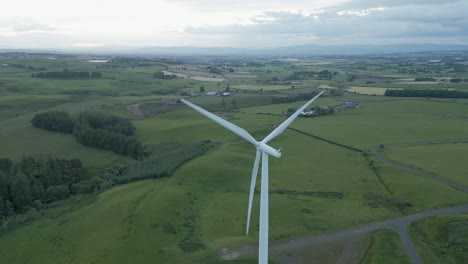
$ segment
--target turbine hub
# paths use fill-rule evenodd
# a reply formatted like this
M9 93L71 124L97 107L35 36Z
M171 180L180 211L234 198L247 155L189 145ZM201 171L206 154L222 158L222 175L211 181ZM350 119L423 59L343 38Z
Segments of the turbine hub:
M257 146L257 148L261 150L263 152L267 153L267 154L277 158L281 157L281 153L280 150L277 150L271 147L264 143L260 142L259 143Z

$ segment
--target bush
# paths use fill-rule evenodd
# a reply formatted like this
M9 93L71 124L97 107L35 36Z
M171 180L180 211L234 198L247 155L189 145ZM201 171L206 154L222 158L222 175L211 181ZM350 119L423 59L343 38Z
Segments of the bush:
M184 252L191 253L195 252L206 247L206 246L200 239L192 237L187 237L185 238L184 238L179 241L178 245Z
M21 224L23 224L39 216L41 212L33 208L22 214L19 214L7 217L0 221L0 233L8 231Z
M58 185L56 186L51 186L47 188L47 192L51 200L57 200L69 197L70 196L70 192L68 186L66 185Z

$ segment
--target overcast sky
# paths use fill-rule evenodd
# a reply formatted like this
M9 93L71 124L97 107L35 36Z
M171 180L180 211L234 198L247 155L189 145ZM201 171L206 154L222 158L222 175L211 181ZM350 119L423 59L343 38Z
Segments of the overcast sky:
M82 0L78 1L52 0L6 0L1 5L0 28L0 48L70 48L93 47L105 45L125 47L174 46L218 46L267 48L293 45L316 44L409 44L468 44L468 0L256 0Z

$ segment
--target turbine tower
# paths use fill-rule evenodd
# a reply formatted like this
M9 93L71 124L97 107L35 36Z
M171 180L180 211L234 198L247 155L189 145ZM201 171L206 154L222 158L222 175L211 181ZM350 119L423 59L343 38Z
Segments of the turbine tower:
M267 143L282 133L297 117L305 109L320 96L325 92L322 91L300 108L260 142L256 140L245 130L223 119L184 99L179 100L183 103L231 131L255 146L257 150L253 168L250 189L248 208L247 223L246 233L248 234L250 221L253 198L260 161L260 156L262 159L261 186L260 203L260 215L259 248L259 264L268 264L268 233L269 225L268 216L269 202L268 197L269 193L268 186L269 186L268 179L268 156L272 156L277 158L281 157L281 152L267 145Z

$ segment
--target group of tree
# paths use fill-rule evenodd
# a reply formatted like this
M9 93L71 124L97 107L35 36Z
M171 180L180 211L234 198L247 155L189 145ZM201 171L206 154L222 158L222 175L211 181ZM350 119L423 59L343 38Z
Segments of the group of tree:
M57 112L50 112L40 113L35 116L32 120L32 124L36 127L59 132L68 133L72 133L74 126L74 122L71 118L67 112L55 111Z
M45 71L46 69L47 68L41 67L28 66L21 64L10 64L10 66L17 68L23 69L34 70Z
M419 97L440 98L468 98L468 93L466 92L446 90L427 90L411 89L397 90L387 89L384 94L385 96L394 97Z
M159 72L157 72L153 74L153 77L159 79L176 79L177 77L177 75L173 74L165 74L161 71Z
M335 113L335 111L333 107L323 107L315 106L313 109L315 110L318 116L327 115L331 115Z
M293 102L310 100L312 98L318 94L316 93L302 93L300 94L288 96L282 96L272 97L272 104L276 104L289 103Z
M285 80L301 80L314 79L325 80L329 80L333 78L333 76L338 74L336 71L332 72L328 70L324 70L322 71L298 71L294 72L285 78Z
M432 82L437 81L437 79L430 77L416 77L414 80L414 81L419 82Z
M77 159L66 160L53 158L49 156L47 159L28 157L25 156L16 163L8 159L0 159L0 219L19 213L25 212L32 208L40 209L45 203L65 198L73 194L90 192L91 183L86 168L83 167L81 160Z
M102 77L102 73L94 71L90 72L86 71L70 71L67 69L62 70L64 71L45 72L41 72L34 74L31 75L31 77L41 78L56 79L91 79L100 78Z
M108 116L101 114L84 112L80 114L75 123L75 126L73 132L78 142L84 145L103 149L110 150L116 153L133 157L134 158L141 158L144 154L144 150L142 144L138 141L134 135L135 129L130 121L123 118Z
M459 83L464 82L464 79L460 78L451 78L450 81L452 83Z
M209 73L218 74L222 74L222 70L214 66L208 66L207 69Z
M327 115L331 115L335 113L335 111L333 107L323 107L316 106L310 110L314 110L316 112L312 115L304 115L300 117L310 117ZM294 107L291 107L287 109L285 114L288 116L289 116L295 113L298 110ZM284 110L283 113L284 115Z
M134 137L135 129L129 120L123 118L97 113L82 112L76 119L71 118L67 112L47 112L38 114L33 118L32 122L33 126L44 129L66 133L73 133L77 141L82 144L88 146L109 150L119 154L130 156L134 158L141 158L144 154L144 149L141 143Z

